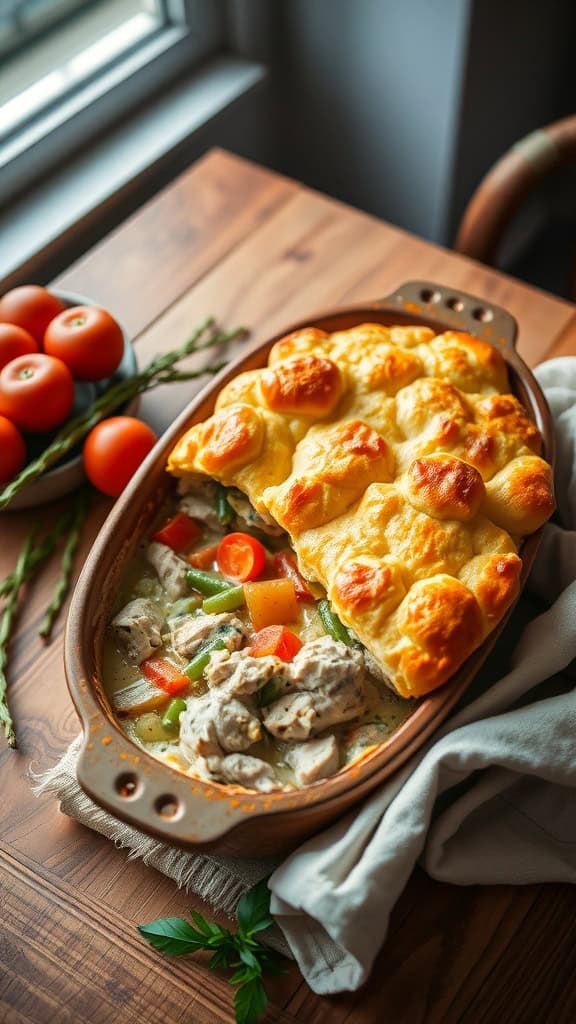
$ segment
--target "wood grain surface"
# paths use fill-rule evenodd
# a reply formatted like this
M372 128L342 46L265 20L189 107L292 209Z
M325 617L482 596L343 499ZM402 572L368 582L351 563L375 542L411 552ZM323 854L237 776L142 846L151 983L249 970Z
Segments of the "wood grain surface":
M531 365L552 354L576 354L576 318L573 306L412 236L227 153L214 150L54 282L108 306L134 337L140 362L187 339L196 321L213 312L227 327L242 322L259 338L322 307L382 297L406 280L424 278L449 283L507 307L520 321L519 349ZM58 570L54 564L25 592L10 655L10 693L19 739L18 752L0 744L2 791L0 857L0 1024L170 1024L174 1022L208 1024L233 1021L232 994L224 976L207 972L203 959L164 959L140 940L135 924L160 916L180 914L202 903L178 890L172 882L59 813L53 799L31 796L31 774L54 763L77 732L78 722L66 689L62 663L63 621L59 621L52 644L46 648L35 635ZM293 964L285 976L270 981L269 1021L315 1024L444 1024L448 1023L569 1024L576 1020L576 898L573 888L561 885L454 887L433 882L417 870L394 910L388 940L378 955L371 979L359 992L323 999L311 993ZM19 545L35 521L47 523L59 507L1 516L0 576L12 570ZM193 394L190 384L154 391L142 403L142 415L161 430ZM84 538L79 565L110 505L97 499Z

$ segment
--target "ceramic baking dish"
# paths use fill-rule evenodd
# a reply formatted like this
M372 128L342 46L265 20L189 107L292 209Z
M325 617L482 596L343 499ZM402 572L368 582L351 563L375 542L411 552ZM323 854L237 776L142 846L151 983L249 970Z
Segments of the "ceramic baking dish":
M499 348L508 365L512 389L539 428L543 438L543 458L553 463L553 432L548 407L537 382L515 350L517 324L508 312L460 291L425 282L409 282L384 300L307 317L303 323L290 325L272 339L251 347L198 394L164 435L114 507L95 542L76 588L69 615L65 647L65 664L70 691L83 725L83 742L77 769L79 784L97 802L119 818L160 839L186 847L214 847L230 855L264 855L287 850L337 817L397 770L427 740L464 693L505 626L507 615L449 682L419 702L414 712L382 745L329 778L304 789L266 794L200 781L167 766L134 745L116 724L101 682L103 635L118 583L140 538L145 534L173 481L165 471L166 458L176 441L191 425L210 416L218 390L240 371L262 366L274 341L297 328L312 324L331 333L369 321L385 324L420 324L440 331L451 329L465 330ZM540 531L525 539L521 552L523 563L521 582L523 588L540 541Z

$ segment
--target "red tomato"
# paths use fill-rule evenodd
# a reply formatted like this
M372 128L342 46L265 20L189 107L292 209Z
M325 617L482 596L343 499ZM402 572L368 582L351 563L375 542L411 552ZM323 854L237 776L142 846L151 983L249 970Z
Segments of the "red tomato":
M79 306L66 309L51 321L44 336L44 351L61 359L68 365L74 377L80 380L95 381L110 377L121 362L124 350L123 334L119 325L107 311L93 306Z
M0 485L4 484L13 478L23 467L26 461L26 449L24 441L17 427L7 418L0 416Z
M184 513L178 513L153 535L152 540L156 542L161 543L169 547L176 552L184 551L191 543L199 537L202 531L200 526L196 520Z
M35 339L30 333L22 328L12 324L6 323L0 323L0 370L9 362L18 357L24 355L39 351L38 345Z
M118 416L106 419L95 426L86 438L83 453L85 471L90 481L101 491L109 496L116 497L121 493L156 442L156 436L150 427L141 421L132 417Z
M258 540L245 533L237 532L226 535L218 545L217 554L217 565L224 576L239 582L244 582L256 579L264 569L266 562L266 550Z
M0 300L0 321L20 326L31 334L36 340L41 345L47 327L51 320L65 308L63 302L44 288L34 285L25 285L13 289L5 294Z
M190 679L185 675L172 663L166 659L150 657L141 664L140 668L144 677L170 695L175 695L190 685Z
M311 602L315 604L315 599L313 594L309 587L307 582L298 569L294 555L290 552L279 552L274 556L273 563L274 570L277 575L292 580L294 587L297 601Z
M303 645L299 637L285 626L279 625L272 625L262 629L254 635L248 650L249 654L254 657L263 657L269 655L274 655L285 662L291 662Z
M33 432L49 431L64 422L71 410L74 399L74 388L72 376L67 366L63 362L40 352L18 357L6 365L0 373L0 414L6 416L24 431Z

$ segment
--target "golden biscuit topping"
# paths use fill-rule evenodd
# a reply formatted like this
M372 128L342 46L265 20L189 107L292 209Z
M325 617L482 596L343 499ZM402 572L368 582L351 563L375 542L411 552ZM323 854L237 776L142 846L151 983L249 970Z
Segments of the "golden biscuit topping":
M170 455L169 469L176 475L203 473L243 491L256 509L288 531L303 575L323 585L337 614L373 655L395 689L404 696L421 696L445 682L500 620L517 595L522 562L516 551L520 538L541 526L554 510L551 469L539 456L541 439L536 426L509 387L506 365L498 349L462 332L435 333L424 326L390 327L369 323L331 334L309 326L275 342L265 368L241 373L220 391L214 416L187 432Z

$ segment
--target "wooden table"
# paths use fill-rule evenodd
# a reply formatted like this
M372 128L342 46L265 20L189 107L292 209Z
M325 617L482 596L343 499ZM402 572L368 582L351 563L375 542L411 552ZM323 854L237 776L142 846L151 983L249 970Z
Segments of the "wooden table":
M383 296L405 280L423 278L449 283L507 307L520 321L520 350L531 365L556 353L576 353L576 314L570 305L425 242L228 153L214 150L71 268L56 283L111 308L136 340L139 360L184 341L195 322L213 312L228 326L242 322L262 337L319 308ZM233 1021L231 991L223 976L209 974L202 961L164 959L141 941L134 925L158 916L181 914L201 904L143 863L130 861L108 841L60 815L53 799L32 797L29 771L53 764L79 729L66 687L62 664L62 621L51 646L43 647L35 633L58 569L51 564L41 581L27 591L10 657L11 697L20 743L17 753L0 744L2 795L0 979L0 1020L5 1024L111 1024ZM270 1021L316 1024L491 1022L573 1022L576 1018L576 898L572 888L558 884L460 888L437 884L416 870L396 908L387 940L369 982L361 991L323 1000L311 993L295 967L270 983ZM46 512L3 515L0 575L10 571L23 536ZM143 404L143 413L155 426L164 427L192 390L179 384L169 394L154 392ZM110 506L103 499L94 509L84 545L85 551Z

